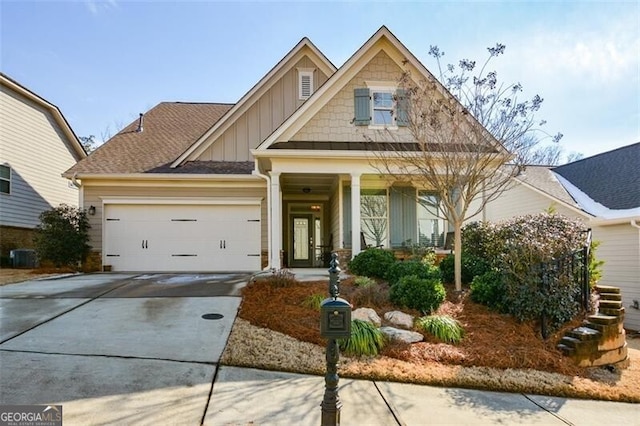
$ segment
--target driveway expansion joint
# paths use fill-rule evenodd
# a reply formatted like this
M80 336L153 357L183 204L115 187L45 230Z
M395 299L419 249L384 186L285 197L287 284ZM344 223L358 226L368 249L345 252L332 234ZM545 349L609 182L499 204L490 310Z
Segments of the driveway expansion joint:
M399 412L392 403L385 398L383 393L379 387L376 381L372 381L373 385L388 408L391 414L399 426L406 426L406 425L401 419L399 415Z
M527 395L525 394L521 394L524 398L531 402L535 405L559 420L566 424L570 426L575 426L575 424L567 420L555 413L551 411L546 407L543 405L538 403Z
M120 355L95 354L79 353L55 352L50 352L29 350L11 349L0 348L0 352L23 353L28 353L44 355L78 356L79 357L93 357L106 358L121 359L144 360L159 361L179 363L205 365L217 367L220 364L216 362L210 362L190 360L179 360L167 358L147 357L138 356Z

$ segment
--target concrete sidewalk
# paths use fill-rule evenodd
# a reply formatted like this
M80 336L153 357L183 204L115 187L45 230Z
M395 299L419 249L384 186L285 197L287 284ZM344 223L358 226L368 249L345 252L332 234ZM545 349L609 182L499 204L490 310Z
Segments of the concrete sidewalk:
M78 275L52 280L34 281L0 287L0 404L62 404L64 425L70 425L319 425L324 388L324 377L223 366L219 362L240 303L240 289L250 277L245 274L163 274L137 275L115 274ZM342 425L508 424L640 425L640 405L547 397L370 381L341 379ZM311 280L323 276L321 271L306 271Z
M640 404L633 404L573 399L450 388L395 383L340 379L340 398L343 404L341 412L341 425L467 425L490 424L513 425L640 425ZM324 377L220 366L204 421L205 425L319 425L321 420L321 403L324 391Z

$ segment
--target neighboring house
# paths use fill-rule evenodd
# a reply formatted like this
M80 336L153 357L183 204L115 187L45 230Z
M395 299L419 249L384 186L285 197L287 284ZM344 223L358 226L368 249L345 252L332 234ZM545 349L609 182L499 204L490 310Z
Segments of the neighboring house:
M585 228L592 228L593 239L600 242L596 258L604 260L603 273L600 283L620 287L626 311L625 327L634 330L640 330L640 312L638 305L640 301L640 142L561 166L555 167L530 166L515 180L519 183L487 206L484 218L493 221L500 220L523 214L538 213L552 207L559 213L584 220Z
M406 69L416 81L432 75L385 26L381 28L338 69L305 37L235 105L173 102L160 103L65 173L68 178L81 182L81 199L85 208L96 208L91 220L91 245L104 266L116 271L192 271L259 270L265 267L321 267L329 251L337 250L345 259L360 252L364 244L395 247L418 242L429 245L442 245L447 228L435 214L416 202L416 197L433 197L427 189L391 182L372 163L371 139L379 141L383 130L394 133L395 140L410 140L410 135L396 102L399 79ZM452 96L441 86L441 97ZM491 139L498 152L505 149Z
M78 161L86 157L86 153L73 131L59 109L54 105L0 72L0 255L7 258L10 250L20 248L33 248L34 229L40 223L39 218L40 213L63 203L78 207L79 190L67 179L62 177L62 173Z

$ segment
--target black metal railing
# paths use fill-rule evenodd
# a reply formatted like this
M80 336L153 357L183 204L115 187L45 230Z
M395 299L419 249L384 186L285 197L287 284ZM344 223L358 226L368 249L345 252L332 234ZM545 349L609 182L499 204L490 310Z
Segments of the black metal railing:
M575 302L584 313L590 311L590 300L591 296L589 266L590 260L590 252L592 240L592 233L590 228L583 232L587 233L587 237L583 247L564 256L539 264L540 281L543 294L550 294L551 290L554 286L565 285L573 286L576 290L576 298ZM546 339L549 335L549 328L547 322L547 316L543 308L540 321L542 338Z

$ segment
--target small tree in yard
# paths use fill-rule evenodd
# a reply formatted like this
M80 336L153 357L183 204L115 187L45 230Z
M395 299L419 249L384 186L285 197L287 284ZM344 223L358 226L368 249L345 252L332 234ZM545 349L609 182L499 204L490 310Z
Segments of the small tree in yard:
M78 263L85 260L90 248L88 244L88 231L90 227L85 210L63 204L59 206L40 213L40 224L36 229L35 245L38 256L41 261L50 261L57 267L67 266L76 267Z
M461 229L464 221L480 213L488 202L494 200L512 184L513 180L534 159L542 138L538 133L543 122L536 122L534 116L544 100L537 95L530 99L519 99L523 87L519 84L499 84L496 71L487 71L487 66L492 59L504 53L505 45L498 44L489 50L489 57L475 76L475 61L461 60L458 66L449 65L443 70L439 62L444 53L432 45L429 54L436 58L440 72L439 81L431 75L416 82L410 71L403 71L396 97L396 123L408 127L407 140L399 141L399 137L386 130L386 142L372 144L376 167L397 181L411 181L414 186L437 193L439 215L454 227L455 279L456 290L461 291ZM563 136L559 134L551 138L556 142ZM544 138L551 136L543 132Z

